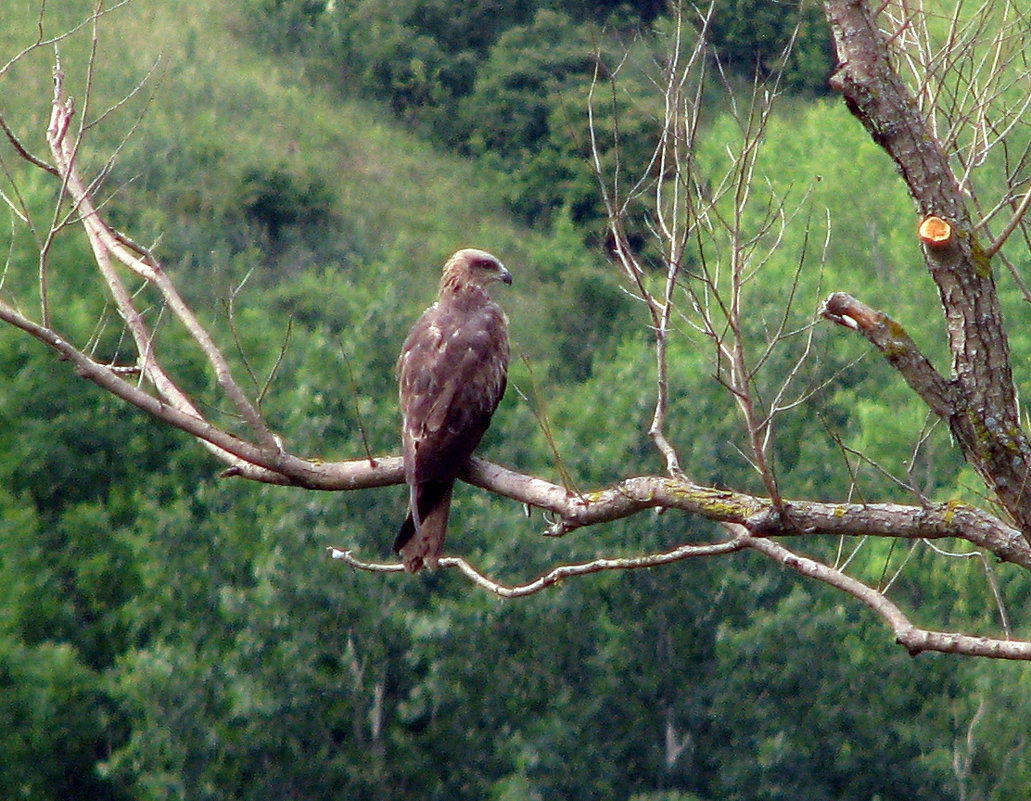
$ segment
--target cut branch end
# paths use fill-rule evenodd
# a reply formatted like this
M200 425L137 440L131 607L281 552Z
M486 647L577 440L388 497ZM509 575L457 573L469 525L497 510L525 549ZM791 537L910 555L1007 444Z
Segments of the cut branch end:
M940 248L949 246L954 241L954 230L952 225L947 221L935 215L929 215L922 220L918 228L918 235L921 241L926 245L933 248Z

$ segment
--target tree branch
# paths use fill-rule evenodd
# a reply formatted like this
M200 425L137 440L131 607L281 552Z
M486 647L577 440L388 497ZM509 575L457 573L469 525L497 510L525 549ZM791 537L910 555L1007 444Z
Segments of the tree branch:
M839 63L830 84L842 94L848 107L898 167L922 217L938 216L957 233L944 247L923 247L925 265L937 285L945 315L952 357L953 413L949 422L968 462L975 468L1025 535L1031 540L1031 445L1022 429L1012 373L1008 339L988 253L977 240L963 194L941 142L889 60L889 42L876 26L876 12L869 3L856 0L824 0L825 10L833 32Z
M916 627L901 609L883 594L856 579L817 561L799 555L771 540L750 537L746 542L747 546L802 575L813 578L845 592L860 600L885 620L892 629L898 643L902 645L913 655L929 651L1002 659L1031 660L1031 642L997 639L951 632L932 631Z
M1031 547L1017 530L977 508L956 502L915 506L896 504L823 503L814 501L787 501L779 508L768 499L726 489L719 489L696 484L683 477L644 476L627 479L605 489L573 495L558 485L475 458L461 477L468 483L552 513L559 519L546 533L560 537L578 528L621 519L647 509L677 509L715 522L744 525L751 534L764 537L775 536L827 535L895 537L906 539L934 539L958 537L991 551L999 558L1031 569Z
M1025 192L1023 197L1012 214L1009 221L1004 228L985 249L985 255L989 258L993 257L1003 246L1008 239L1024 220L1031 206L1031 190Z
M470 484L554 514L559 519L546 533L560 537L578 528L615 521L651 508L676 509L720 523L740 524L757 536L821 534L931 539L960 537L995 554L999 559L1031 569L1031 548L1017 531L977 508L952 502L921 507L895 504L838 504L796 500L777 507L770 500L738 492L695 484L684 477L644 476L626 479L611 487L586 493L573 493L562 486L474 457L461 477ZM240 461L222 475L324 491L369 489L404 483L402 458L394 456L336 462L309 461L283 452L272 452L227 433L203 419L166 404L123 378L117 370L96 362L50 330L31 321L6 304L0 303L0 319L32 335L73 363L81 376L142 410L218 448Z
M626 479L611 487L586 493L573 493L562 486L474 457L461 477L470 484L554 514L559 519L547 533L560 537L578 528L615 521L651 508L676 509L717 522L740 524L757 536L818 534L932 539L960 537L995 554L999 559L1031 569L1031 548L1017 531L977 508L952 502L921 507L892 504L838 504L796 500L777 507L770 500L738 492L695 484L684 477L644 476ZM6 304L0 302L0 319L32 335L72 362L81 376L155 417L209 443L238 461L222 475L324 491L364 489L402 484L404 480L402 458L395 456L337 462L311 461L281 452L272 452L227 433L203 419L165 403L124 379L114 368L96 362L50 330L31 321Z
M815 579L845 592L863 602L889 624L898 642L914 656L926 651L1016 660L1031 660L1031 642L998 639L951 632L939 632L916 627L901 609L880 592L838 570L799 554L768 538L752 536L745 527L731 524L725 527L732 537L724 542L698 545L683 545L668 551L627 558L601 558L582 563L557 566L533 580L521 584L507 585L490 578L462 558L446 557L439 559L438 569L457 569L473 584L499 597L510 599L536 594L568 578L610 570L622 570L661 566L686 559L730 554L746 549L754 550L803 576ZM375 563L359 559L349 550L332 547L326 549L330 557L360 570L371 572L401 572L405 569L401 563Z
M474 584L500 597L511 599L535 594L566 579L604 571L637 569L661 566L686 559L728 554L746 548L747 536L722 542L702 545L683 545L669 551L625 558L601 558L582 563L558 566L528 583L516 585L505 585L490 578L475 568L466 560L455 557L444 557L439 560L438 569L456 569ZM330 547L328 551L330 558L342 561L357 569L372 572L392 572L403 571L403 564L366 562L355 557L351 551Z
M165 374L153 354L153 338L133 304L132 297L113 268L112 262L116 261L159 289L166 302L196 342L211 365L220 387L258 437L262 447L275 451L281 450L280 444L234 379L225 357L183 299L158 262L147 253L139 254L131 251L101 218L75 165L77 144L69 141L68 134L74 114L74 103L64 95L63 72L57 68L54 75L54 95L51 120L47 132L47 140L74 206L79 215L102 274L113 296L120 315L125 321L136 343L142 371L166 401L197 417L201 416L186 396Z
M875 310L846 293L834 293L827 298L819 311L822 316L845 327L857 330L881 352L889 363L898 370L907 383L936 414L947 421L954 415L956 410L953 389L928 360L902 326L882 312Z

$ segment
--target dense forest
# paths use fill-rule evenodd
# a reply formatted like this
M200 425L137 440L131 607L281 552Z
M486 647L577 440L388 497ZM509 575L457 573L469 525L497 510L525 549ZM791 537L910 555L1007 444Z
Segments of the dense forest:
M323 494L219 477L220 467L195 442L89 385L38 343L4 326L0 347L0 797L35 799L632 799L636 801L885 801L1025 799L1030 780L1031 669L1025 664L905 653L873 614L827 587L787 573L751 554L585 576L520 600L498 600L446 570L413 577L351 570L325 555L340 546L385 561L406 504L401 487ZM588 93L618 72L619 111L595 122L611 134L597 155L610 172L645 167L655 146L653 71L675 30L667 3L600 0L353 0L192 0L187 11L156 0L131 0L57 45L72 94L92 93L92 129L80 159L102 178L103 210L120 229L157 250L183 292L233 353L275 431L309 456L328 459L399 450L394 362L409 325L432 299L441 264L458 246L483 246L503 258L516 280L497 295L512 321L511 384L481 452L527 471L568 475L581 489L664 468L646 433L656 390L647 316L612 267L607 213L589 157ZM933 309L939 303L911 248L913 209L889 162L826 85L834 63L827 25L815 3L719 0L707 31L713 68L701 92L704 122L692 156L717 182L755 84L778 96L762 136L765 154L754 183L772 189L803 225L783 231L763 267L773 278L748 297L756 330L780 318L788 291L814 359L807 410L782 418L776 456L779 476L798 496L888 498L902 473L934 499L979 500L976 476L899 380L861 345L809 325L828 289L844 287L892 307L934 361L947 361ZM526 581L557 564L706 541L713 524L691 516L647 513L559 538L538 537L548 522L505 499L458 485L448 546L506 581ZM858 569L929 619L960 629L999 624L1026 640L1031 581L975 552L875 540L846 546ZM762 489L744 448L733 402L691 333L673 341L669 438L682 446L691 473L708 483ZM89 17L93 3L17 0L0 14L0 112L39 153L51 96L52 47L7 63L34 40L68 31ZM91 289L88 243L71 224L45 246L66 335L115 363L127 346L108 302ZM4 142L3 296L40 282L38 232L18 223L19 203L45 218L54 189L21 169ZM181 334L150 308L164 354L201 394L212 382ZM649 218L627 235L647 260ZM1016 359L1017 384L1031 380L1031 362ZM1016 287L1002 286L1007 310L1022 303ZM1013 351L1029 353L1027 333L1016 331ZM799 263L819 265L799 282Z

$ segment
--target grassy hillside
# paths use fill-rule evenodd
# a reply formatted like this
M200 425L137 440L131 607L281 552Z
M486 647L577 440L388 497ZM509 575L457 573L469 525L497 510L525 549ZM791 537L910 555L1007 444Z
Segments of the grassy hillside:
M257 53L237 31L244 26L239 5L196 0L185 7L153 0L135 0L104 15L97 25L94 83L87 118L112 110L87 136L83 155L94 173L120 148L106 188L115 192L108 207L120 226L141 242L159 242L157 252L169 265L190 267L223 292L259 263L254 282L260 286L303 268L361 270L375 262L392 271L412 304L408 316L433 293L440 264L457 247L475 245L492 249L510 265L518 280L508 296L515 320L534 284L568 262L587 266L591 258L572 239L558 244L511 222L499 198L500 176L432 148L381 109L363 101L343 99L347 93L313 86L306 78L302 60ZM0 107L25 142L39 153L49 106L53 49L45 46L14 65L0 83ZM70 92L82 107L93 27L87 25L57 45ZM5 10L0 36L3 61L36 38L37 4L20 1ZM46 37L66 30L88 14L89 2L70 2L48 11L43 20Z

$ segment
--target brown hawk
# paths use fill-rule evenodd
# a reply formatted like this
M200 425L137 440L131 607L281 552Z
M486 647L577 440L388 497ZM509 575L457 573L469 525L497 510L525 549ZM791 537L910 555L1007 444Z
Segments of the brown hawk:
M403 425L402 433L405 480L409 488L409 512L395 540L394 551L400 553L407 571L414 573L424 566L434 568L443 548L454 482L483 436L506 389L509 354L507 318L485 289L496 280L510 285L513 277L496 257L479 249L463 249L454 254L444 267L437 301L416 322L405 341L397 366Z

